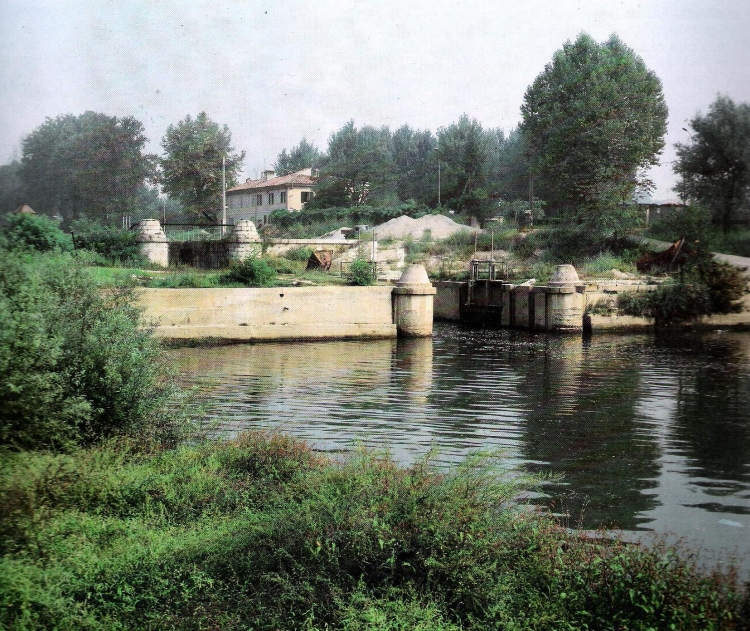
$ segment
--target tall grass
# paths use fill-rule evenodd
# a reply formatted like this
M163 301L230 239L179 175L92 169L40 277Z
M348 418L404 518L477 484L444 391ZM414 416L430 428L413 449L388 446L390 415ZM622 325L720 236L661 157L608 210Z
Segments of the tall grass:
M519 510L518 502L533 481L503 468L503 459L480 454L450 472L438 471L426 460L402 469L381 453L359 452L340 462L324 458L287 436L251 432L228 442L202 443L148 454L120 441L70 455L10 454L0 462L0 500L5 509L0 516L0 626L16 629L553 629L739 629L747 597L726 575L700 575L692 561L667 548L647 548L571 536L545 515Z

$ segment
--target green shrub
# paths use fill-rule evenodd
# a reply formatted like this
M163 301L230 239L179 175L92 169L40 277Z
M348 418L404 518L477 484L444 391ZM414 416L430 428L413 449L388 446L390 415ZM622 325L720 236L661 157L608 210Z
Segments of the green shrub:
M22 249L28 249L40 252L58 251L65 252L72 250L72 242L70 236L64 233L53 221L42 215L20 214L12 214L7 216L3 230L6 241L8 247L15 250Z
M307 262L314 251L310 248L301 246L299 247L291 249L284 254L283 257L290 260L295 261Z
M278 274L297 274L303 272L305 269L305 265L302 261L296 260L291 260L285 257L267 256L266 261L273 270Z
M737 312L743 308L739 301L743 296L747 282L737 269L725 263L711 260L704 260L692 268L682 273L682 279L661 284L654 290L646 292L627 292L618 296L618 310L627 315L640 316L654 318L656 326L667 326L692 321L704 316Z
M3 324L0 334L0 444L19 449L68 449L75 445L95 443L109 436L154 434L165 437L176 429L166 409L167 404L175 393L158 344L149 331L140 327L140 315L129 290L123 289L102 293L68 255L37 255L24 258L2 251L0 255L0 318Z
M104 226L88 220L80 220L73 223L72 230L76 248L93 251L105 258L108 264L117 263L137 266L144 262L140 254L136 231L126 230L110 226Z
M220 279L224 282L238 282L250 287L266 287L271 285L275 279L276 273L265 259L249 257L238 263L233 263L228 271Z
M351 285L366 286L375 284L376 280L376 269L375 264L362 257L356 257L351 263L346 273L347 282Z

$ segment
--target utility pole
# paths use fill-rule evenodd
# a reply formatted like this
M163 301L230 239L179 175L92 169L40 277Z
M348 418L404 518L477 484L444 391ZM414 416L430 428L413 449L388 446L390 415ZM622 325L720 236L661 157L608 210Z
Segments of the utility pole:
M225 166L226 159L224 155L222 158L222 205L221 224L222 222L221 233L223 238L225 231L225 226L227 222L226 211L226 185L225 172L226 164Z
M534 183L534 177L533 173L530 173L529 188L529 193L530 215L530 225L533 229L533 213Z

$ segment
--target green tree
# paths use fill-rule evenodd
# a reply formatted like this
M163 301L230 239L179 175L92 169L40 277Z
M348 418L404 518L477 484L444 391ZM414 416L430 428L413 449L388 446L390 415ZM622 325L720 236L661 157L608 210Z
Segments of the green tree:
M119 216L132 213L136 193L143 183L154 176L154 157L143 152L147 140L143 133L144 128L141 122L130 116L119 118L89 111L79 116L63 115L48 119L23 140L21 166L19 174L25 188L27 201L35 210L48 216L60 216L65 226L75 219L85 217L119 221Z
M517 127L507 135L498 149L498 154L491 167L494 175L493 190L500 198L507 201L518 200L528 200L529 190L529 179L530 167L528 157L528 146L521 127Z
M25 202L26 198L23 183L20 176L21 165L17 160L13 160L10 164L0 166L0 215L12 212Z
M459 211L465 211L475 215L487 210L489 200L487 180L489 161L497 142L496 132L485 132L480 123L464 114L460 117L458 122L452 124L448 127L439 129L437 133L437 151L441 164L441 200L444 205L448 205Z
M277 156L277 160L273 165L275 172L279 175L285 175L309 168L317 168L320 164L324 156L314 144L308 142L304 137L297 146L292 148L289 152L285 149Z
M351 120L342 129L330 135L327 155L320 169L320 179L316 188L316 197L313 201L315 207L376 205L394 201L394 166L391 145L391 134L388 127L376 128L369 126L358 129Z
M643 61L614 34L601 45L586 34L581 34L574 43L567 42L527 90L522 107L523 131L529 146L532 172L541 179L550 208L601 236L607 236L630 228L631 214L625 211L638 192L651 190L651 183L647 177L647 170L658 163L658 157L664 146L663 138L666 131L667 110L659 78L646 67Z
M675 147L678 158L674 166L674 171L681 178L675 190L684 198L701 202L712 210L715 221L720 224L725 235L729 232L732 220L738 209L749 206L750 200L750 105L745 103L736 104L728 97L719 95L705 116L698 114L689 123L693 131L690 144L677 143Z
M161 170L159 180L167 194L181 202L187 211L215 222L221 214L222 160L226 160L226 186L230 187L236 185L246 152L236 153L231 144L231 133L227 125L221 126L209 118L203 111L194 119L189 115L177 124L168 127L162 142L165 155L160 161Z
M437 145L437 138L428 130L414 130L406 124L394 131L392 138L392 153L397 175L396 190L399 199L403 201L413 200L417 202L436 206L438 195L438 170L436 149Z

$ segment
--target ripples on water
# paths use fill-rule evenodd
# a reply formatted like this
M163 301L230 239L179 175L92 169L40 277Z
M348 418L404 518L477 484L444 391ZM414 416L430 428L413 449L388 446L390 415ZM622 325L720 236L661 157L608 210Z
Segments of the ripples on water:
M476 449L504 449L508 459L533 471L560 474L563 481L548 485L545 502L575 525L676 533L703 548L711 562L729 549L750 557L750 334L720 332L673 336L596 336L586 342L575 336L544 336L512 331L472 330L439 323L433 339L250 345L174 350L174 357L186 382L203 388L208 405L206 419L223 431L234 432L244 428L279 428L311 442L318 449L333 452L347 450L358 444L389 450L397 460L408 464L433 449L438 464L450 465Z

